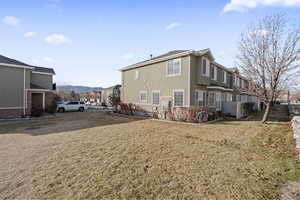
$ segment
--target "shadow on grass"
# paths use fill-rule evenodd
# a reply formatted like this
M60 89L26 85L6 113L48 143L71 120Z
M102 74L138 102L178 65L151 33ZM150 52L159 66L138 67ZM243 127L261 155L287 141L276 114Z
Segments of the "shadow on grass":
M267 121L267 125L268 123L281 122L288 122L290 121L288 113L288 109L287 105L275 105L271 108L270 113ZM262 120L264 113L264 111L259 112L253 113L251 117L250 118L237 120L233 118L228 118L223 121L218 123L218 124L227 125L238 125L240 121L241 122L259 122Z
M145 118L133 116L121 115L116 115L106 112L92 112L94 113L86 112L82 113L76 112L77 113L71 112L73 113L60 113L56 115L50 116L46 118L38 118L26 120L14 120L0 121L0 134L28 134L34 136L50 134L58 134L63 132L74 131L91 128L112 125L126 123L130 123L136 121L144 120Z

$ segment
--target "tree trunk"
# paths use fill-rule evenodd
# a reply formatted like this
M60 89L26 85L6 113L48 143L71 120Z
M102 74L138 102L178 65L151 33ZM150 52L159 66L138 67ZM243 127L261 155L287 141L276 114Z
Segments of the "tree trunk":
M267 105L265 112L263 116L263 118L261 122L264 123L266 123L267 120L269 115L270 110L271 102L268 102Z

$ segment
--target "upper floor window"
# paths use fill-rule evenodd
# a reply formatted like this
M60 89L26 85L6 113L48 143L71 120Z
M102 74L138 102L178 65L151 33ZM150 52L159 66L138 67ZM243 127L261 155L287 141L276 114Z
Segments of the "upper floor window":
M212 64L210 67L210 75L211 79L215 80L214 79L215 77L214 74L214 66Z
M225 72L225 71L220 69L220 80L218 81L224 82Z
M207 68L207 64L206 59L203 59L202 64L202 74L205 75L206 75Z
M205 76L209 77L209 62L206 58L202 58L202 75Z
M181 59L172 59L174 60L169 60L167 66L167 75L170 76L180 75L181 73Z
M174 106L183 106L184 104L184 91L180 90L177 90L173 92L173 96Z
M227 73L228 72L224 71L224 81L223 79L224 83L227 83Z
M212 65L211 64L210 71L210 76L212 80L217 80L217 67L216 67Z
M139 77L139 71L137 69L134 73L134 80L137 80Z

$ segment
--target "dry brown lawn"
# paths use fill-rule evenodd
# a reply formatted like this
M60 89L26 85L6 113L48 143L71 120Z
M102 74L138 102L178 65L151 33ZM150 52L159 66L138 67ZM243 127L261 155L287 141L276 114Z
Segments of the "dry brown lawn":
M276 199L281 186L289 180L296 179L299 174L298 170L291 157L293 148L291 131L288 122L273 122L267 125L262 125L255 121L228 121L198 126L192 125L170 123L132 117L116 116L104 113L68 113L54 117L22 121L0 121L0 199L142 199Z

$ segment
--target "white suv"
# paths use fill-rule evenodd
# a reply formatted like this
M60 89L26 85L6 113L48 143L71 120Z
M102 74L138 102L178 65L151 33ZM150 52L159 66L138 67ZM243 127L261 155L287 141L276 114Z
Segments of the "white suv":
M82 112L87 109L87 107L84 102L76 101L69 101L71 102L66 102L62 104L58 104L58 108L57 106L58 112L73 111L80 111Z

